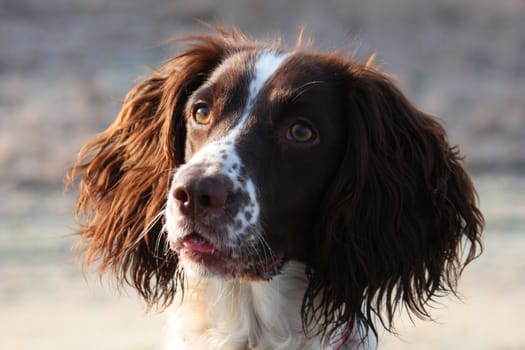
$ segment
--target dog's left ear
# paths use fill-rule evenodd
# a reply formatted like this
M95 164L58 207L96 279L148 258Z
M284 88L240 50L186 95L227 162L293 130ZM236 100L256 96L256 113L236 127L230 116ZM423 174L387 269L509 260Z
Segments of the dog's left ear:
M457 148L449 145L444 129L434 118L417 110L394 85L389 78L374 68L355 64L349 67L343 84L346 91L346 119L347 141L345 155L338 172L326 195L316 235L319 252L310 272L310 283L303 306L306 323L314 317L332 326L331 331L364 323L375 330L372 322L375 317L388 329L392 330L393 315L397 307L403 304L418 317L428 318L428 304L437 296L456 291L456 281L464 266L476 257L481 249L480 236L483 225L483 218L477 206L477 199L474 187L462 164L462 159Z
M100 261L99 272L110 270L120 283L127 282L136 288L147 302L166 305L171 302L179 281L176 274L178 260L176 254L166 254L168 244L163 229L162 216L172 175L177 166L184 162L185 124L182 112L190 94L203 83L212 69L230 52L238 48L242 38L222 33L216 36L200 36L188 38L189 48L171 59L132 89L125 98L121 111L113 124L82 148L75 163L68 173L68 184L78 188L77 213L80 225L78 246L82 248L88 265L96 261Z

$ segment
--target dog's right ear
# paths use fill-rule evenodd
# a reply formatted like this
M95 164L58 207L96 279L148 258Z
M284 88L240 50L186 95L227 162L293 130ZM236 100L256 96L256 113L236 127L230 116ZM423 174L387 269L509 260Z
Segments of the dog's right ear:
M99 260L99 272L112 271L120 284L128 283L135 287L148 303L170 304L181 277L176 277L178 259L176 255L166 253L167 241L163 231L162 215L173 171L184 161L185 127L183 109L190 94L202 84L209 74L225 57L240 47L239 43L243 38L222 32L216 36L198 36L185 39L189 44L187 50L169 60L130 91L123 102L123 106L115 122L81 149L75 164L69 170L66 182L68 187L78 188L79 196L76 205L77 218L80 226L78 233L80 239L77 245L85 254L87 265Z

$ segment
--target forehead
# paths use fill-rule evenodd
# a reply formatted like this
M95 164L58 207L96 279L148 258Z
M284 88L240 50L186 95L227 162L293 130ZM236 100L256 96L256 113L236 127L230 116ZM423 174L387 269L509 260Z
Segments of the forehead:
M271 49L259 49L239 52L227 57L212 73L207 82L206 86L212 87L216 90L220 91L236 89L236 90L243 89L248 94L255 95L269 79L283 64L291 54Z
M278 88L295 87L312 81L333 82L340 78L337 73L341 69L340 65L325 55L313 54L298 52L286 52L268 48L266 49L257 49L238 52L227 57L212 73L205 85L221 92L229 92L233 89L238 91L241 89L253 95L258 92L271 81L273 87Z

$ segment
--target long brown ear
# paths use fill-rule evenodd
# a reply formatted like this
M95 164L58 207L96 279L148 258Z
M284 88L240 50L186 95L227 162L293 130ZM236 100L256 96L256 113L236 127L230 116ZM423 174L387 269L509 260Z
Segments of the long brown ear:
M434 298L451 292L456 294L456 282L464 266L476 257L481 249L480 236L483 225L483 218L478 208L475 189L462 164L462 159L457 148L449 145L444 129L435 119L415 109L386 76L369 66L351 65L344 83L347 96L346 126L348 133L346 152L338 173L326 196L323 217L318 229L320 253L311 270L310 283L303 306L306 323L314 317L321 317L330 331L363 323L374 331L373 318L378 319L386 329L393 330L393 314L401 304L418 317L429 318L428 307Z
M222 32L222 36L190 37L188 49L170 60L131 90L124 100L122 109L114 123L81 149L77 160L68 173L68 186L78 187L77 215L80 226L78 246L84 250L87 265L100 260L100 272L112 270L120 284L126 282L134 286L148 302L166 305L171 302L181 276L176 276L178 259L175 254L166 254L166 239L163 233L162 215L172 174L175 168L183 162L185 130L184 119L181 113L188 97L206 78L208 74L226 55L239 46L240 37Z

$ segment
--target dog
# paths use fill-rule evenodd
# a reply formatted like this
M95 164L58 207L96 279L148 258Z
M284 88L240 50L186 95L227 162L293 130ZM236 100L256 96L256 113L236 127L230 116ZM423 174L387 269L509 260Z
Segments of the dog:
M449 144L446 133L437 119L416 109L387 75L374 66L373 60L364 63L342 53L319 53L299 43L292 49L284 49L281 44L252 41L239 31L220 28L213 34L184 38L185 48L128 92L115 123L83 147L69 173L69 183L78 187L77 214L80 221L79 242L88 264L98 261L100 271L110 271L121 284L130 283L149 304L170 309L168 349L375 349L378 325L392 332L394 312L402 306L418 317L429 318L429 302L457 290L457 280L464 267L481 253L482 214L478 208L476 191L462 163L458 148Z

